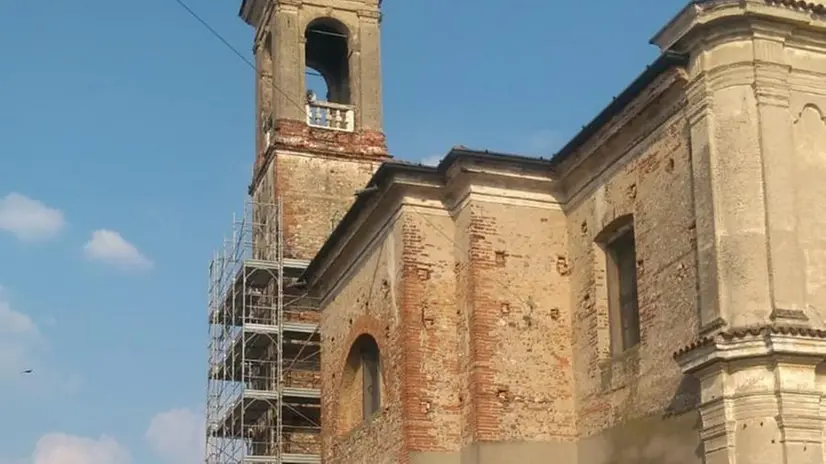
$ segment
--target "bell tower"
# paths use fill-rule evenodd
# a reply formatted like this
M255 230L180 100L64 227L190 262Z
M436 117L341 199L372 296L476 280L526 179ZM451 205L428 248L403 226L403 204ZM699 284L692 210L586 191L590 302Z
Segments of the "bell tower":
M240 11L241 18L256 29L254 48L257 71L256 94L256 158L250 192L255 202L282 202L285 257L304 260L312 258L352 203L356 191L363 187L381 163L389 158L382 127L380 40L380 0L243 0ZM308 69L322 78L328 90L322 96L307 88Z

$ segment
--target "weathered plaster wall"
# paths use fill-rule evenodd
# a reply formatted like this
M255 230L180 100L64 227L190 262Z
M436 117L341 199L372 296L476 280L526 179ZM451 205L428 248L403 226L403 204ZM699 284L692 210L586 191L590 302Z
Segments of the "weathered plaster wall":
M689 409L697 405L697 383L685 378L671 355L696 336L698 326L695 234L691 152L679 81L675 81L650 107L617 131L590 155L588 173L571 173L569 191L574 193L566 207L568 221L571 294L574 311L573 344L579 432L583 438L579 448L581 464L699 463L698 415ZM616 219L629 214L634 217L641 333L641 344L620 355L611 355L605 253L596 242L597 236Z
M803 279L794 282L782 282L798 289L802 280L805 298L803 308L812 325L819 328L826 328L826 237L823 232L826 228L826 145L826 41L822 41L820 51L804 51L790 45L785 51L785 62L790 63L792 70L790 80L792 84L789 99L789 113L791 117L791 135L794 156L785 163L792 163L791 177L782 186L792 186L795 221L797 228L797 241L800 247L797 252L790 248L788 240L779 243L778 252L792 256L789 264L798 266L797 272L789 272L791 276L803 275ZM785 213L778 221L792 219ZM784 170L776 169L776 175L784 175ZM773 164L782 164L782 159L774 159ZM782 134L779 123L776 130ZM782 199L789 199L789 195L784 195ZM781 154L769 153L764 156ZM781 224L771 224L777 228ZM784 202L787 208L792 205ZM771 131L771 125L766 130Z
M322 367L324 382L325 443L331 443L330 462L406 462L411 452L458 450L460 429L459 406L460 401L456 327L459 313L455 310L455 281L452 251L452 221L443 209L408 205L397 212L387 230L372 244L362 263L348 273L328 304L324 305L322 324L324 338ZM343 385L339 378L343 368L342 354L349 350L353 340L363 333L369 333L377 339L382 349L383 395L383 412L366 423L361 422L360 384Z
M362 223L352 234L378 237L370 247L370 257L347 272L324 310L324 383L334 389L330 379L342 370L341 360L359 331L349 328L368 313L359 295L376 286L388 288L388 295L369 320L393 340L386 355L394 359L394 386L385 378L386 400L400 399L402 407L364 425L341 427L329 413L325 415L325 429L343 433L330 448L342 462L362 456L431 464L500 463L517 456L538 463L550 456L584 464L700 463L696 382L684 377L671 355L694 338L698 329L696 248L691 154L680 73L673 72L656 83L631 114L624 114L583 164L576 165L560 188L547 176L540 181L521 171L501 172L482 164L449 175L444 200L451 215L413 194L393 222L392 233L379 232L375 224ZM642 344L619 358L610 356L604 256L593 240L614 218L634 214L637 241ZM372 221L389 212L370 211ZM334 264L341 270L351 256ZM380 257L394 249L394 260ZM558 203L557 194L568 199L565 205ZM340 389L331 397L347 397ZM354 396L348 403L361 404ZM466 174L481 169L485 174Z
M497 198L502 189L474 186L469 190L486 190L466 196L451 217L440 203L409 196L386 232L380 232L363 259L347 272L324 305L322 322L323 344L324 439L338 462L362 462L357 459L400 459L392 462L441 463L502 462L505 456L522 456L532 461L551 454L575 457L575 416L570 340L571 326L565 253L567 230L561 209L546 192L541 199L527 200L511 192L510 198ZM336 383L343 369L343 358L355 338L366 330L370 326L387 345L383 350L386 410L374 420L353 426L345 417L358 417L345 409L360 406L360 399ZM399 439L404 421L403 443ZM381 217L377 210L370 217Z
M401 286L403 267L404 222L396 217L381 230L376 231L376 239L348 273L330 300L324 303L321 322L322 344L322 412L323 421L322 438L325 463L393 463L403 448L403 383L404 356L402 348L403 333L401 324L403 291ZM353 342L362 334L368 334L376 340L381 353L382 411L364 424L360 421L362 404L360 378L343 379L342 375Z
M822 238L817 238L825 217L820 205L826 196L819 180L825 166L821 156L824 130L821 116L826 90L823 79L826 72L826 42L822 38L824 24L821 13L813 15L806 10L823 6L750 1L700 13L704 19L729 16L703 34L687 20L684 31L674 26L677 45L693 53L690 69L689 111L693 116L691 134L694 157L695 192L699 257L702 325L710 330L720 326L740 327L771 323L807 323L824 328L826 295ZM743 14L742 8L751 8L751 15Z
M466 398L463 402L463 462L484 462L497 454L497 449L510 448L511 454L520 450L535 458L550 448L530 444L565 442L572 440L576 432L575 427L570 335L571 324L568 293L568 272L565 262L567 235L564 217L559 206L547 201L503 200L472 193L454 216L458 225L456 254L461 343L458 351L466 356L462 361ZM489 443L484 447L476 446L477 441Z

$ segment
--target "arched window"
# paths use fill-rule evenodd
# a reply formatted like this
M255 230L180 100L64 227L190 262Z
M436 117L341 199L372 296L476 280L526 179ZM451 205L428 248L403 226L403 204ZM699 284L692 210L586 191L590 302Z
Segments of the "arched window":
M351 348L348 357L344 375L345 381L342 392L342 404L343 424L345 430L349 430L359 422L359 415L361 420L367 420L381 409L381 393L382 389L381 366L381 355L376 341L371 335L363 334L356 339Z
M605 254L607 290L611 346L613 354L619 354L639 344L641 339L641 332L638 296L637 258L633 216L628 214L616 218L603 229L594 240L603 250Z
M380 352L375 340L369 336L362 336L359 340L359 350L361 361L361 367L363 379L362 397L363 399L363 419L369 419L374 413L378 412L381 406Z
M306 43L305 54L305 62L309 70L307 78L307 84L308 99L312 99L309 91L313 91L315 98L333 103L350 105L350 74L349 63L348 30L342 23L331 18L319 18L310 23L305 32ZM326 87L326 94L318 94L316 89ZM319 85L319 76L326 85Z

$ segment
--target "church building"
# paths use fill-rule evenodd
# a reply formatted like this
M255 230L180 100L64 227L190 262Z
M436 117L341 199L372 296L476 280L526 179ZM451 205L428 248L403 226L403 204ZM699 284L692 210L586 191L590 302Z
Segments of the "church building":
M249 193L253 204L277 204L278 256L278 282L278 373L271 387L285 402L268 416L277 445L248 451L240 462L354 464L635 464L826 463L826 149L826 0L708 0L691 2L651 39L661 55L550 160L453 146L437 167L397 161L388 153L382 127L381 0L243 0L240 16L256 30L258 156ZM293 323L311 323L318 355L309 375L289 377L286 342ZM317 70L328 84L327 96L307 92L305 66ZM290 297L308 303L305 311L287 312ZM235 426L226 421L210 429L218 434ZM289 428L299 418L318 427Z

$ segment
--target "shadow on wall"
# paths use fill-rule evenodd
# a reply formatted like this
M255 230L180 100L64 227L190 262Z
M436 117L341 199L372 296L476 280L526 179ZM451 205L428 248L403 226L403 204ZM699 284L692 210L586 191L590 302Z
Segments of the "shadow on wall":
M664 414L627 421L598 435L581 440L579 452L579 463L584 464L703 464L703 449L699 436L702 425L697 407L699 403L699 381L692 377L686 376L682 380Z

